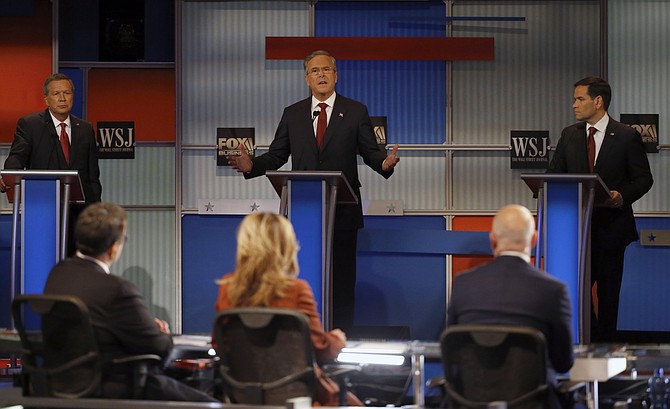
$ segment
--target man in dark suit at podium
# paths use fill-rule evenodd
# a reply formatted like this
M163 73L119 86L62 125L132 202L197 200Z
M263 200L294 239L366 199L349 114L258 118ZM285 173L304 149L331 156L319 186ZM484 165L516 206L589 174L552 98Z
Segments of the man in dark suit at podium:
M500 210L494 218L490 235L491 246L495 257L493 261L457 275L453 283L447 317L447 327L458 324L509 325L519 325L532 327L542 332L547 342L547 380L556 387L556 373L568 372L574 363L570 300L566 284L545 272L536 269L530 262L531 249L535 246L537 238L533 216L527 208L517 205L508 205ZM554 398L552 408L560 407L558 398Z
M95 135L91 124L71 114L73 104L74 86L70 78L63 74L58 73L50 76L46 79L43 86L44 98L47 106L46 110L28 115L19 119L10 150L3 169L52 170L77 170L81 181L86 204L100 201L102 190ZM74 223L84 206L75 204L70 206L70 223L68 230L67 254L72 255L75 250L74 241L71 239L74 233ZM0 178L0 193L10 189Z
M597 77L587 77L575 83L573 109L579 122L564 129L548 169L550 173L597 173L609 189L612 197L600 206L594 207L591 225L591 284L597 285L597 311L592 304L592 317L591 340L595 342L615 341L619 306L619 296L623 275L624 253L628 244L639 239L631 205L651 189L653 181L647 156L640 134L632 128L613 119L607 113L611 98L611 87L605 80Z
M357 153L368 166L386 178L390 177L398 161L396 144L389 156L378 147L366 105L335 93L335 87L338 77L335 57L319 49L304 59L305 81L311 91L312 96L290 106L285 109L268 152L258 157L250 158L244 149L240 157L229 157L229 163L247 179L263 175L269 170L275 170L284 165L291 156L293 170L319 170L342 171L359 200L359 205L337 205L335 218L333 248L333 326L346 329L353 325L356 272L356 250L357 230L363 226L363 220L360 190L361 186L357 169Z
M87 203L99 202L101 198L100 172L98 162L96 139L91 124L70 114L73 104L74 86L70 78L63 74L58 73L48 77L43 86L44 97L47 106L46 110L28 115L19 119L9 154L4 164L4 169L59 170L78 170Z

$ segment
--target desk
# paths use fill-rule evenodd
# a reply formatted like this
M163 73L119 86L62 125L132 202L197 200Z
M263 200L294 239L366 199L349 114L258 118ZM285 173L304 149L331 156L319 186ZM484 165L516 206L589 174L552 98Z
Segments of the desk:
M611 351L606 347L600 346L600 351L598 346L594 347L584 346L575 346L575 361L573 366L570 371L570 381L587 382L587 400L590 409L595 409L599 408L599 399L598 382L606 381L618 375L626 369L627 365L627 355L622 349Z

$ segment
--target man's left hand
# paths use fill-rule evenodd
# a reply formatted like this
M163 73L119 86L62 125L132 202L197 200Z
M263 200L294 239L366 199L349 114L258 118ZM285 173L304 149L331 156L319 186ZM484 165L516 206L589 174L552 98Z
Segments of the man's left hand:
M397 156L398 144L395 144L390 155L387 156L382 165L382 170L385 171L389 171L393 169L397 164L400 160Z
M605 204L606 206L614 208L618 208L622 206L623 204L623 198L620 192L612 190L611 192L610 190L611 196L611 198L606 201Z

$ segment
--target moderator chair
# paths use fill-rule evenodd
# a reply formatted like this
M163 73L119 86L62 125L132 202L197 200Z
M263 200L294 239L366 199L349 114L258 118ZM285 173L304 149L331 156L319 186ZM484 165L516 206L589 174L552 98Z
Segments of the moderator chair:
M451 407L456 408L532 408L549 408L548 384L546 378L546 343L543 334L534 328L515 326L487 325L454 325L446 329L441 337L441 351L445 377L445 390Z
M22 343L21 380L24 396L73 398L100 396L102 389L102 359L86 305L78 297L62 295L17 295L12 302L12 315ZM160 363L160 356L147 354L114 359L111 364L130 365L133 370L133 397L139 398L143 396L145 380L149 365Z
M223 383L224 397L234 403L273 405L285 405L286 399L303 396L313 397L315 389L315 379L313 349L310 333L309 323L305 315L295 310L268 308L235 308L220 312L215 319L213 330L217 354L220 359L220 373Z

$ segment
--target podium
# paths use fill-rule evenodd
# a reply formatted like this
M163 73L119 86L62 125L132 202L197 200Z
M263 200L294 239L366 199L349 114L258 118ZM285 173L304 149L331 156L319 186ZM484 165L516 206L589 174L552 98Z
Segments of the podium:
M332 277L332 249L336 204L358 204L358 199L341 171L267 171L266 176L280 197L280 213L288 217L293 225L300 248L299 259L300 277L306 280L312 288L318 309L323 319L324 329L329 330L332 326L332 301L331 297Z
M546 271L565 282L568 286L571 301L573 324L573 333L575 343L590 344L591 298L590 253L590 227L593 208L610 198L610 192L608 188L597 174L522 174L521 177L538 200L537 226L539 235L535 251L535 264L539 269L541 259L540 254L544 254L544 266Z
M12 188L8 192L8 199L13 205L10 279L11 283L11 296L13 300L15 288L17 247L19 222L19 204L21 204L21 289L24 294L42 293L49 271L57 262L66 257L69 210L67 204L71 202L84 202L84 194L77 171L33 170L1 170L0 175L5 183Z

